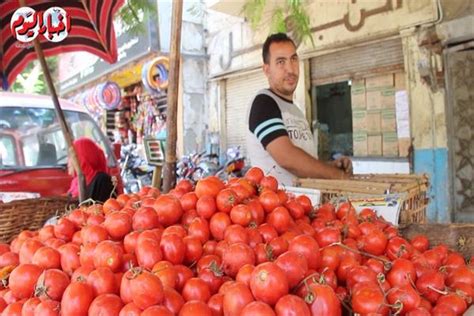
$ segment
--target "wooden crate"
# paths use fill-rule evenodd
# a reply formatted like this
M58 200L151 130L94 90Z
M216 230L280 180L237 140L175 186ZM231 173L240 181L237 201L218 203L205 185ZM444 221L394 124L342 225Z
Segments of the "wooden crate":
M365 196L369 197L382 196L387 194L398 193L403 197L400 213L400 218L399 222L403 224L412 223L422 223L426 222L426 210L428 203L427 193L429 186L428 176L424 175L408 174L410 175L388 174L357 175L349 180L301 179L297 179L296 185L303 187L316 189L321 191L321 203L330 202L333 198L344 197L350 198L355 197L359 198Z
M36 230L42 227L47 219L55 215L61 215L65 213L69 206L74 206L75 204L66 197L57 197L53 197L30 199L18 200L6 203L0 203L0 242L10 242L15 236L24 230Z
M446 244L450 249L455 250L463 254L466 259L474 255L474 224L425 224L411 223L413 224L403 225L399 227L401 233L405 238L410 239L421 234L426 235L430 242L430 247L436 246L442 243Z

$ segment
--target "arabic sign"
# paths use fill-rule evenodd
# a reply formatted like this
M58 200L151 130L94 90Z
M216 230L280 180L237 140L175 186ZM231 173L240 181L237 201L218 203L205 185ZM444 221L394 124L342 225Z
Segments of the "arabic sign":
M14 12L10 24L10 28L14 38L21 42L28 43L34 40L39 35L44 36L48 41L55 42L59 42L63 40L67 37L71 27L70 16L65 10L59 7L52 7L43 12L42 10L38 12L29 7L21 7Z
M116 33L118 58L116 63L111 65L94 55L84 52L80 52L62 55L60 58L59 90L61 95L71 92L87 84L104 76L115 72L131 62L138 60L154 52L159 52L158 35L158 28L156 19L150 19L144 18L146 24L145 31L138 34L132 34L115 20L114 22Z

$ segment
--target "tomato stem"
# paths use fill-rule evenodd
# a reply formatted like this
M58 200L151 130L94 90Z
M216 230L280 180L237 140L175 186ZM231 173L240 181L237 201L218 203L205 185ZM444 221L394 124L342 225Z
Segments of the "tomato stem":
M442 295L446 295L450 293L448 291L444 291L437 289L430 285L428 285L427 288L431 289L433 291Z
M306 285L308 287L306 282L310 279L316 276L319 276L319 272L315 272L311 274L306 277L297 285L296 284L295 291L297 291L302 285Z
M325 247L336 246L340 246L340 247L358 254L375 259L380 261L387 265L391 266L392 263L388 260L385 259L371 254L360 250L355 249L345 245L340 242L335 242Z

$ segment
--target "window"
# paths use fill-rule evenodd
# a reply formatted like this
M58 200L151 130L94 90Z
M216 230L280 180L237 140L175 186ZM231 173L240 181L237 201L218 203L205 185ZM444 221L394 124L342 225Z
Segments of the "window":
M54 110L34 107L4 107L0 109L0 116L5 123L0 126L0 135L2 135L2 131L11 135L9 138L2 136L0 146L3 162L0 166L2 168L8 165L18 165L15 167L34 167L39 166L52 167L65 166L67 163L67 145L60 127ZM88 137L95 141L103 150L108 160L108 164L111 168L115 166L115 161L110 147L106 145L106 140L97 125L88 114L74 111L64 111L64 114L75 139L82 137ZM15 142L20 150L21 159L15 158L14 152ZM3 159L5 150L8 154Z
M15 151L15 146L13 137L5 135L1 135L1 131L0 133L0 166L14 166L18 163L16 161L17 159Z

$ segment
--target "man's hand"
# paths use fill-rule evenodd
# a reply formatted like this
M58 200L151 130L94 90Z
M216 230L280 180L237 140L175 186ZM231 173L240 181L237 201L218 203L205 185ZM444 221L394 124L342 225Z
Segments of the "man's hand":
M351 175L352 175L353 171L352 161L347 157L345 156L343 156L333 161L333 165L338 168L344 170L345 173Z

